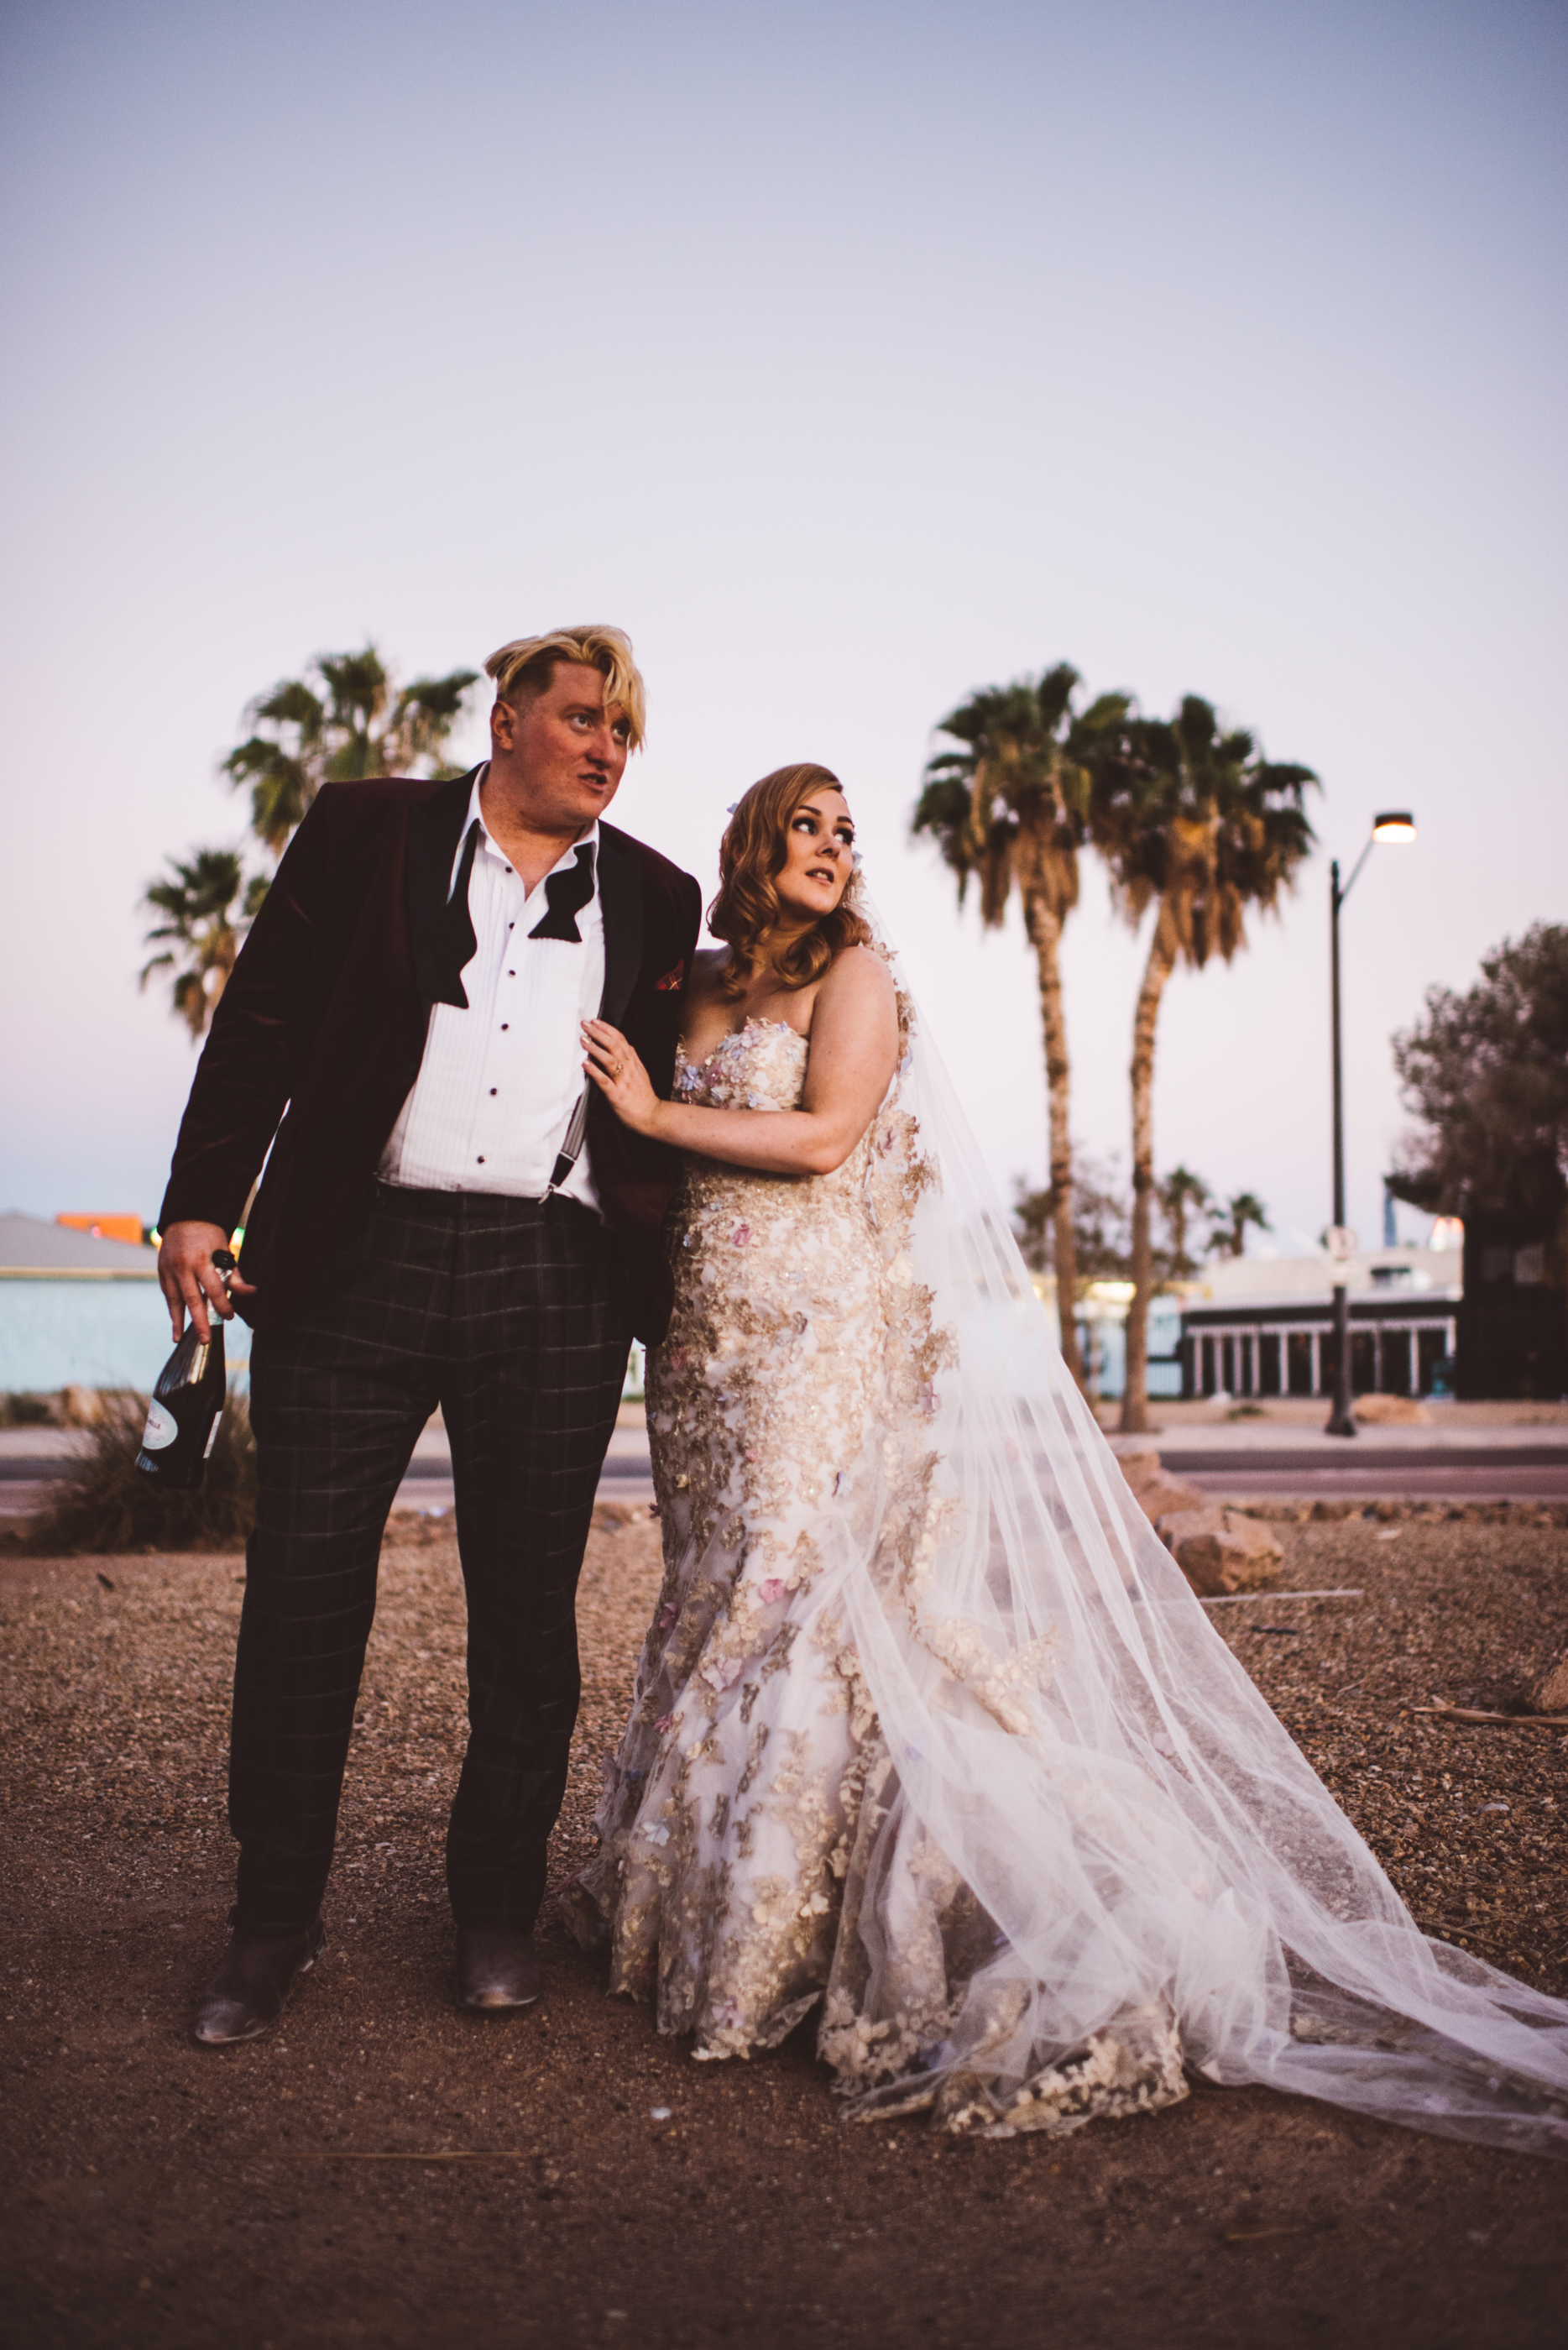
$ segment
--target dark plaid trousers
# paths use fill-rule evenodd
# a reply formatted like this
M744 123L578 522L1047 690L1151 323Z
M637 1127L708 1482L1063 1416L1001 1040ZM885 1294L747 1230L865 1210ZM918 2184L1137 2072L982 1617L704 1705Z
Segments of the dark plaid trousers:
M439 1402L449 1432L468 1619L469 1742L448 1829L447 1885L459 1925L533 1924L544 1893L546 1843L561 1804L580 1688L574 1601L600 1469L617 1413L630 1340L629 1315L602 1225L574 1202L377 1187L363 1226L327 1291L301 1319L253 1339L250 1406L258 1445L259 1492L236 1659L230 1772L230 1825L241 1846L236 1924L254 1931L299 1928L315 1918L327 1883L386 1519L420 1432Z

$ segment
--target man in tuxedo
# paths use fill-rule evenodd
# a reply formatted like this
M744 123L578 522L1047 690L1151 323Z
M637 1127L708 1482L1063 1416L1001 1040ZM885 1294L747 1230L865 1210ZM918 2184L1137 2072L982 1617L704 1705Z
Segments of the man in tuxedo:
M659 1234L675 1161L621 1126L583 1076L582 1021L599 1015L628 1035L659 1087L668 1091L701 905L696 880L603 820L644 726L643 684L620 631L590 626L507 644L486 665L496 684L490 760L459 780L382 779L324 786L287 849L215 1013L181 1128L163 1207L160 1276L176 1329L232 1310L213 1263L265 1160L231 1293L254 1329L250 1388L260 1483L236 1658L230 1767L230 1824L241 1849L232 1939L199 2003L196 2038L223 2045L265 2031L324 1945L320 1917L387 1515L420 1432L439 1404L450 1436L468 1619L469 1740L447 1835L460 2002L476 2010L514 2009L537 1997L541 1975L532 1939L579 1694L574 1595L632 1336L656 1344L668 1323L671 1289Z

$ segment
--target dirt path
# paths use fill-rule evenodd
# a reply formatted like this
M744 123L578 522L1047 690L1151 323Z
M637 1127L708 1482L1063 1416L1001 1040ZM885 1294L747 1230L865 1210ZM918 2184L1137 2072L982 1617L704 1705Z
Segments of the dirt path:
M1067 2143L948 2141L920 2125L840 2126L806 2039L753 2064L694 2067L639 2008L603 1997L598 1974L546 1916L547 2000L515 2021L466 2019L452 2009L439 1846L461 1715L462 1628L452 1544L443 1537L389 1544L329 1903L330 1950L270 2042L213 2054L186 2038L192 1991L222 1938L231 1858L222 1808L226 1690L243 1564L236 1558L6 1562L0 1569L5 1704L4 2296L17 2345L406 2345L557 2344L1176 2345L1559 2345L1568 2282L1568 2166L1468 2149L1261 2093L1207 2090L1150 2121L1093 2126ZM1424 1918L1549 1987L1568 1992L1568 1738L1438 1725L1408 1710L1429 1694L1498 1705L1568 1632L1568 1547L1560 1530L1350 1523L1286 1529L1288 1586L1360 1585L1365 1599L1218 1610L1223 1628ZM596 1533L584 1586L585 1702L556 1880L585 1853L600 1751L613 1736L657 1569L647 1523ZM363 2159L475 2150L504 2160Z

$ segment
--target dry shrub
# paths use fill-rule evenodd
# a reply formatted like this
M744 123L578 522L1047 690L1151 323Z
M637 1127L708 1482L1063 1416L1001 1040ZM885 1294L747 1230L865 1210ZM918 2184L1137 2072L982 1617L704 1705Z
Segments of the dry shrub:
M26 1548L45 1555L136 1551L230 1550L243 1545L254 1520L256 1485L255 1446L244 1398L231 1387L202 1488L172 1491L134 1468L147 1413L147 1399L123 1394L104 1397L104 1415L63 1469L41 1513L32 1521Z
M0 1396L0 1426L7 1429L52 1425L56 1419L56 1409L52 1399L43 1394L27 1391L12 1391Z

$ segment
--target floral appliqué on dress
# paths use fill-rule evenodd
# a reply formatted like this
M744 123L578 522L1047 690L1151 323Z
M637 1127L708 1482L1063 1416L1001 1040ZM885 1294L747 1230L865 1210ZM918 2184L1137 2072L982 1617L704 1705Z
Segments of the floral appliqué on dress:
M998 1937L973 1894L907 1812L859 1664L849 1617L854 1576L868 1575L898 1601L951 1678L955 1707L972 1700L1009 1729L1029 1729L1028 1686L1049 1669L1033 1652L1003 1666L961 1625L920 1621L922 1570L940 1522L929 1430L936 1382L953 1357L908 1254L911 1221L931 1173L896 1080L883 1108L839 1170L814 1178L757 1173L689 1157L665 1226L676 1300L667 1340L648 1358L647 1409L666 1568L620 1750L606 1758L597 1858L566 1892L566 1913L584 1946L609 1943L611 1990L654 2000L660 2032L693 2035L699 2058L732 2056L776 2044L826 1995L818 2048L851 2094L912 2076L908 2107L933 2102L918 2083L924 2054L942 2043L974 1969L993 1956ZM800 1106L808 1042L788 1024L750 1022L699 1066L677 1059L676 1097L693 1104L767 1113ZM1043 2099L1039 2116L1000 2117L982 2099L946 2094L934 2117L950 2128L1070 2126L1103 2104L1113 2052ZM906 1933L872 1966L865 1936L867 1871L887 1832L909 1893ZM1144 2079L1123 2109L1150 2102Z

